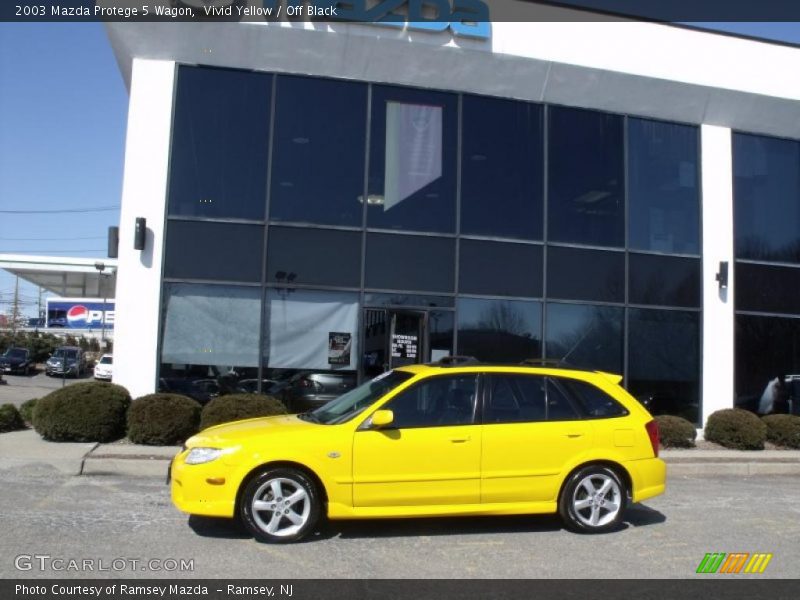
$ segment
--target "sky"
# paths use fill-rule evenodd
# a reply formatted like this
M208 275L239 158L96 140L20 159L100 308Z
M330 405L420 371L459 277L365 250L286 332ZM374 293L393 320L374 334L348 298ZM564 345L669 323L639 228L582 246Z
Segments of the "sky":
M0 23L0 254L12 253L101 258L106 256L107 226L118 224L122 180L128 95L103 27L97 23ZM800 23L705 23L705 27L800 44ZM14 291L14 276L0 269L0 313L6 313ZM38 289L21 281L20 287L24 313L34 317L37 311ZM1 211L59 211L97 208L91 212L11 213Z

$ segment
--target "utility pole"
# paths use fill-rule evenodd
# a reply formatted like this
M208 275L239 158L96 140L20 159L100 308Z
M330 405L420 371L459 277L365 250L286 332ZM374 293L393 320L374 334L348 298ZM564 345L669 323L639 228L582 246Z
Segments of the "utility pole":
M16 335L17 323L19 315L19 276L16 276L15 281L15 287L13 303L12 308L12 339L16 340L15 339Z

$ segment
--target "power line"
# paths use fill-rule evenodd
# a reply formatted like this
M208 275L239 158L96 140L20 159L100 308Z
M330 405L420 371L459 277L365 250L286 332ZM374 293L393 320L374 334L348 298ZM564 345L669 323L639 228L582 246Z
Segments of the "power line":
M4 240L9 241L65 241L88 240L93 240L106 239L106 236L97 236L93 237L73 237L51 238L9 238L5 237Z
M102 206L100 207L96 207L73 209L62 209L30 210L0 210L0 213L5 214L52 214L75 213L100 212L103 211L115 211L119 210L119 206Z

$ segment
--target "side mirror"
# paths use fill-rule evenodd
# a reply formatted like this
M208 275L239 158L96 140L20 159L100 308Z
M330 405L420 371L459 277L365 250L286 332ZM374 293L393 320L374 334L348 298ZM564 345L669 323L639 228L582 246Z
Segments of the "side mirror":
M393 422L393 412L390 410L378 410L371 416L371 428L380 428L385 427L389 425Z

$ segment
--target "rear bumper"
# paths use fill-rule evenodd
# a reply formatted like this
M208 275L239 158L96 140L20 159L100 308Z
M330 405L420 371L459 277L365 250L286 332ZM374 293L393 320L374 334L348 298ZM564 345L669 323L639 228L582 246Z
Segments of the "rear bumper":
M666 480L666 463L662 460L658 458L652 458L628 462L624 465L627 469L631 477L633 485L632 496L633 502L639 502L663 494L665 490Z

